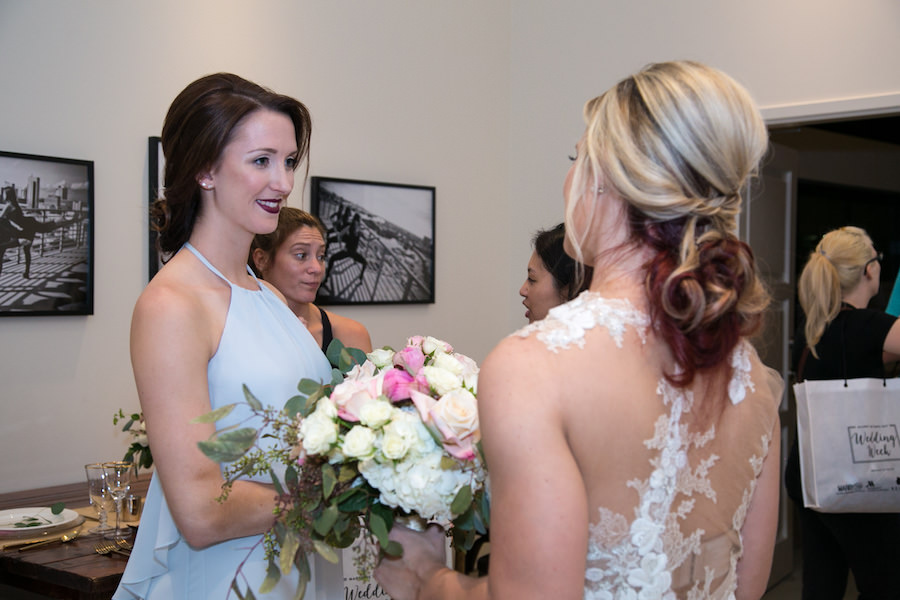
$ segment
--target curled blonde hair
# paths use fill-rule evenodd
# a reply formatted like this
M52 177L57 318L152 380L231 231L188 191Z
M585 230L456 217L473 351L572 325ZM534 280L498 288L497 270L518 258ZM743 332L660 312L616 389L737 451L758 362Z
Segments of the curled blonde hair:
M807 344L814 357L819 358L814 346L820 341L826 327L840 312L843 297L859 283L871 254L873 245L866 231L857 227L847 226L829 232L823 237L809 257L801 273L798 286L799 301L806 316L805 333Z
M717 365L742 335L753 333L770 298L758 277L750 248L737 240L736 233L742 188L755 173L768 145L767 128L748 92L725 73L695 62L683 61L654 64L623 80L602 95L587 102L583 113L588 126L575 168L567 206L567 229L577 259L582 260L588 230L577 231L570 223L580 203L590 203L584 210L592 220L596 211L598 178L627 204L632 242L653 246L658 254L648 265L646 288L652 315L686 373L678 382L689 383L695 370ZM722 347L716 346L702 331L718 327L722 316L735 315L734 335L727 335ZM712 263L724 265L725 276L718 276ZM697 332L697 339L679 339Z

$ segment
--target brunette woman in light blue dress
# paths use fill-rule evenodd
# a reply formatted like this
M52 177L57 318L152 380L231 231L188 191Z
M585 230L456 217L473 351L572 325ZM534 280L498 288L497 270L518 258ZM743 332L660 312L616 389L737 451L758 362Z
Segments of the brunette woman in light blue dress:
M283 297L249 272L246 261L253 236L274 230L279 212L294 185L294 171L307 155L311 123L306 107L296 100L270 91L234 75L217 73L192 82L172 103L163 125L162 142L166 161L164 197L154 202L152 217L159 230L160 251L174 255L147 286L135 305L131 334L131 350L134 374L156 466L134 549L114 599L223 600L240 565L239 587L257 592L266 572L260 536L272 525L275 494L267 479L237 481L226 501L217 503L223 481L222 466L205 457L196 446L215 430L212 424L191 424L192 419L222 405L242 401L244 384L265 404L280 406L296 392L297 382L304 377L322 380L330 375L330 366L310 334L284 303ZM264 598L293 598L296 592L296 574L282 578L277 588ZM235 411L219 427L243 421L250 415ZM314 581L306 598L316 597Z

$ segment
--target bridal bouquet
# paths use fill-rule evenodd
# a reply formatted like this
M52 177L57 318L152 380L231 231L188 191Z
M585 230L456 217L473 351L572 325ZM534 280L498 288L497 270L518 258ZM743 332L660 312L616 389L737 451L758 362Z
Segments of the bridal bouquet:
M274 527L263 537L269 569L260 591L267 592L296 565L300 574L300 598L310 577L307 555L314 551L333 562L338 562L337 548L346 548L362 537L355 560L361 576L366 578L382 553L398 556L403 549L387 536L396 521L413 527L422 522L435 522L449 529L454 547L462 552L471 548L477 535L486 533L489 513L476 403L478 365L467 356L454 352L452 346L436 338L415 336L398 353L387 347L367 354L333 341L326 354L333 366L332 381L325 384L306 379L299 381L298 395L289 399L281 411L263 406L245 386L244 397L255 415L262 417L264 427L223 429L199 446L213 460L228 463L223 500L234 481L244 476L270 472L278 497ZM227 415L236 405L228 405L196 420L211 423ZM242 597L235 582L231 586ZM283 478L275 474L283 468Z

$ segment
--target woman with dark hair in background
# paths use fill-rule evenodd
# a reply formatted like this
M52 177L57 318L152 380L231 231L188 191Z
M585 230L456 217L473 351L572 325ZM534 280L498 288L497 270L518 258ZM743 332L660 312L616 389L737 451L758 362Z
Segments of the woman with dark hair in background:
M300 378L330 379L332 368L313 338L277 292L254 276L246 263L253 236L275 230L279 212L294 186L294 172L307 156L310 136L310 116L304 104L228 73L205 76L187 86L174 100L163 123L162 148L166 158L164 196L153 204L152 213L161 252L174 255L150 281L136 303L132 320L131 351L135 379L156 468L142 514L142 524L115 599L220 600L228 596L233 578L241 567L240 585L257 591L267 572L261 535L272 526L276 495L268 474L236 481L225 501L216 501L222 492L222 465L206 457L197 446L217 429L239 424L245 427L263 426L244 404L244 384L265 404L279 407L294 394ZM235 410L216 424L194 424L192 420L216 408L239 402ZM267 598L288 599L296 596L297 579L284 576Z
M302 320L324 352L333 339L338 339L347 347L359 348L365 352L371 352L372 346L369 333L362 324L352 319L328 312L314 304L318 289L322 282L325 268L326 242L327 231L319 220L308 212L292 207L283 207L279 215L277 229L271 233L256 235L251 248L250 264L258 275L278 289L285 297L290 308Z
M563 222L551 229L538 231L532 241L534 250L527 266L527 278L518 292L523 298L522 304L527 308L525 316L530 323L544 318L551 308L573 299L589 287L593 269L583 266L579 269L577 263L564 251L565 227Z
M900 319L867 307L880 288L881 256L864 230L848 226L827 233L810 255L799 279L798 292L806 323L798 329L794 345L794 364L798 380L823 380L849 378L885 377L885 363L900 359ZM803 600L842 600L847 586L848 571L852 571L861 598L867 600L896 599L900 594L900 513L822 513L803 507L798 443L794 442L785 470L785 482L788 494L799 507L803 562L802 595Z

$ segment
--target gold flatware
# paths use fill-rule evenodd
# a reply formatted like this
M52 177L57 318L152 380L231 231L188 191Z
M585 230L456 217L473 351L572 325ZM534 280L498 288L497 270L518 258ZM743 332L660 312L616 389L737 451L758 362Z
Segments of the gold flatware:
M54 543L58 542L65 543L72 541L78 536L78 531L76 530L69 533L63 534L61 536L51 539L29 542L22 544L18 551L22 552Z
M94 547L95 552L102 555L106 555L112 553L117 553L122 555L128 557L130 556L130 552L120 548L116 545L105 542L100 542Z
M129 551L133 549L133 544L127 540L123 538L115 538L115 543L121 548Z

